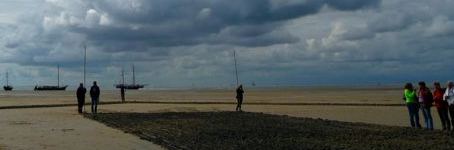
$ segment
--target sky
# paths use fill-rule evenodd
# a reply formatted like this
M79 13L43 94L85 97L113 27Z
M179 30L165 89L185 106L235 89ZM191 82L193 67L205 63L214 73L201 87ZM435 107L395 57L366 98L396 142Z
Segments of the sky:
M4 81L5 72L9 72L11 84L21 86L29 86L37 84L56 84L58 64L60 68L61 83L74 86L83 80L83 46L87 45L87 81L98 81L104 88L110 88L121 79L120 75L123 68L126 72L127 82L131 82L131 65L136 66L136 79L152 88L181 87L231 87L235 85L235 73L233 51L237 54L239 79L241 83L250 86L253 81L258 86L280 86L381 84L412 82L423 80L430 82L437 80L444 82L453 78L454 36L454 1L450 0L256 0L49 0L1 0L0 9L0 81Z

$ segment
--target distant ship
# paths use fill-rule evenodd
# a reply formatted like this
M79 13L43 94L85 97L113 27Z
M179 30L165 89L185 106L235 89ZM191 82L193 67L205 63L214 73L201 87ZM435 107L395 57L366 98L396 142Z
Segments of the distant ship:
M13 88L10 84L9 86L8 72L6 72L6 85L4 86L3 87L5 91L12 91L13 89Z
M133 64L132 68L133 78L133 83L131 84L125 84L124 77L124 72L122 69L122 83L120 84L115 85L116 88L120 88L121 89L122 87L126 89L134 90L138 90L139 89L144 88L145 85L143 84L136 84L135 79L135 68Z
M59 67L58 65L57 72L58 72L57 75L58 73L57 86L53 86L47 85L40 86L36 85L34 88L35 91L44 91L48 90L46 91L53 90L66 90L67 86L68 87L67 85L63 86L60 86L60 80L59 82L60 78Z
M144 88L145 85L133 84L118 84L117 83L116 88L121 88L123 85L125 89L137 90L141 88Z

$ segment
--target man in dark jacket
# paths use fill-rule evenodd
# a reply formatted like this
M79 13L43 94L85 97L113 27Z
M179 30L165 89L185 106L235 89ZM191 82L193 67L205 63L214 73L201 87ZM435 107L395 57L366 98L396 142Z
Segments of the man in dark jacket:
M83 108L85 101L86 88L84 87L82 83L81 82L79 88L78 88L76 93L78 104L78 112L81 113L83 112Z
M94 80L93 85L90 90L90 94L92 101L91 107L92 113L97 113L97 106L99 102L100 90L101 89L97 86L97 82L95 81Z

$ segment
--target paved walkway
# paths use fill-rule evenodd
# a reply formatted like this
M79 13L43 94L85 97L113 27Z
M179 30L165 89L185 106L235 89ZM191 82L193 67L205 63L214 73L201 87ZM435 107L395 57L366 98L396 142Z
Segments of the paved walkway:
M123 150L128 149L164 149L159 146L147 141L142 140L135 136L106 126L100 123L85 118L77 114L74 107L56 107L52 108L42 108L20 109L10 109L0 110L0 149L82 149L86 150L93 149L119 149Z

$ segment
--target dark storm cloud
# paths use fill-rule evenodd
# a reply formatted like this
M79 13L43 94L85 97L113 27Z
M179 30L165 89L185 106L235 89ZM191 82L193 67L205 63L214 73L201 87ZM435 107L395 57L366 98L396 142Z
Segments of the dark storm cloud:
M380 1L378 0L329 0L325 3L329 4L327 5L336 9L343 10L353 10L368 7L375 7L379 5Z
M89 48L90 72L106 80L116 80L120 68L135 63L143 81L149 79L162 84L179 84L190 85L195 82L199 83L222 84L230 81L232 73L232 50L237 50L242 79L248 81L267 82L271 79L284 83L300 80L318 80L350 82L356 82L355 78L388 81L395 79L446 79L454 73L447 69L453 56L454 20L453 1L445 0L436 1L418 0L246 0L101 0L95 1L83 0L46 0L45 7L30 13L9 27L0 28L2 36L0 43L3 47L4 55L0 56L2 62L14 63L26 66L47 66L52 69L57 62L75 72L80 72L82 45L87 44ZM340 77L331 77L334 73Z
M264 46L281 43L292 43L297 41L297 38L290 35L276 34L270 33L277 30L282 23L280 22L316 13L325 5L336 9L345 10L353 10L380 4L378 0L353 1L349 0L338 1L330 0L308 0L304 1L290 0L279 1L273 0L230 0L232 1L218 0L175 1L161 0L132 2L124 1L113 1L86 1L86 5L96 13L95 15L103 15L111 21L111 24L99 26L99 18L95 19L94 25L88 26L81 26L77 24L67 26L70 31L80 33L86 35L88 40L99 44L103 43L109 45L120 43L127 43L134 42L144 44L140 47L148 47L175 46L205 44L228 44L242 46ZM68 13L69 15L83 17L86 11L81 11L80 14L74 14Z

